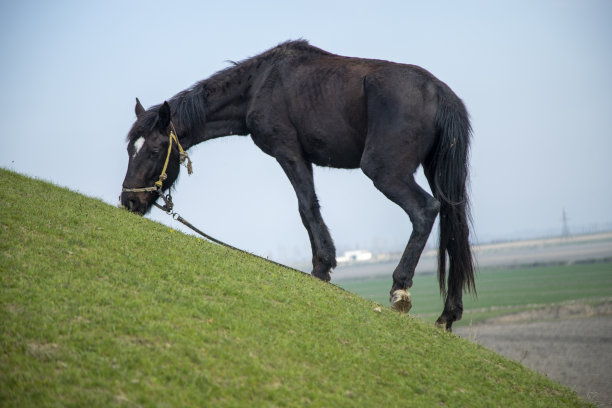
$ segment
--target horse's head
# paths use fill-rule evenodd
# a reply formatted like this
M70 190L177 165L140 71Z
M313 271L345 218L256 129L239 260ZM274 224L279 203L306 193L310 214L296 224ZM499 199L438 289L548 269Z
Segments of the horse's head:
M133 212L143 215L149 210L161 192L169 189L178 177L181 148L176 136L172 144L173 126L171 120L171 111L167 102L146 112L137 98L135 110L137 119L129 133L127 150L129 157L129 162L120 199L120 205Z

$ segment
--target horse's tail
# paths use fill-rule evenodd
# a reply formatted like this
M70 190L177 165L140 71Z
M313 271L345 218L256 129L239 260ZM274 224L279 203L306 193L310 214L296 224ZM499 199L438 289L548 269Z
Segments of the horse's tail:
M476 294L473 260L469 240L469 225L471 221L468 197L468 183L469 171L468 160L471 131L469 116L463 102L449 90L443 89L435 119L438 136L437 141L424 167L435 197L441 202L439 228L438 276L440 290L443 296L447 295L446 274L446 255L449 260L448 291L453 295L466 289Z

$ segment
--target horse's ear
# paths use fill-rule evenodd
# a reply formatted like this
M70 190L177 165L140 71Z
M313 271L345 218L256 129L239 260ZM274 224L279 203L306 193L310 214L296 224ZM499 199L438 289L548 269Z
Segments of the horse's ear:
M135 113L137 117L140 117L145 111L144 107L142 106L138 98L136 98Z
M161 130L165 131L168 127L170 123L171 119L171 111L168 103L165 101L160 108L158 112L158 120L157 124Z

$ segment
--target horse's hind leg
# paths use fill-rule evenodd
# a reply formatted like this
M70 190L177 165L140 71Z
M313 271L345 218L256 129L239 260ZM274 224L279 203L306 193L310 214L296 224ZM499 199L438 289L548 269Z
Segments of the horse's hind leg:
M415 165L412 169L409 165L403 166L396 161L379 160L373 155L365 155L362 159L362 169L367 176L371 178L377 188L382 192L392 201L399 205L408 214L413 225L413 229L400 261L393 274L393 285L390 292L392 307L398 311L409 312L411 305L410 297L407 291L412 285L415 269L439 211L440 205L436 199L422 189L414 180L413 174ZM390 168L388 163L395 163L396 167Z
M285 172L295 190L298 199L299 211L302 221L308 233L311 245L313 255L312 260L313 266L312 275L322 280L327 281L331 279L330 274L330 270L336 267L336 254L334 244L327 228L321 216L319 206L318 200L315 193L313 175L312 164L306 161L302 158L287 158L277 157L277 160Z

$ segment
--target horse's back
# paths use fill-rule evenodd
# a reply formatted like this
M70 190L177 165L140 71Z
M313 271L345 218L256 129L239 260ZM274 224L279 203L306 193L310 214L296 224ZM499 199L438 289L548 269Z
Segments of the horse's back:
M358 168L368 137L376 128L394 126L396 138L399 132L421 129L431 130L436 93L436 78L425 70L416 66L379 60L344 57L331 54L293 57L277 62L274 74L275 87L262 90L270 93L270 98L261 98L276 106L278 111L285 112L286 118L296 130L296 136L306 158L317 165L341 168Z
M286 96L286 108L291 121L296 128L301 145L306 156L310 161L318 165L342 168L358 168L363 150L367 129L367 117L363 79L368 72L363 66L347 63L333 55L320 57L310 60L303 60L298 63L287 64L282 80L283 92Z

